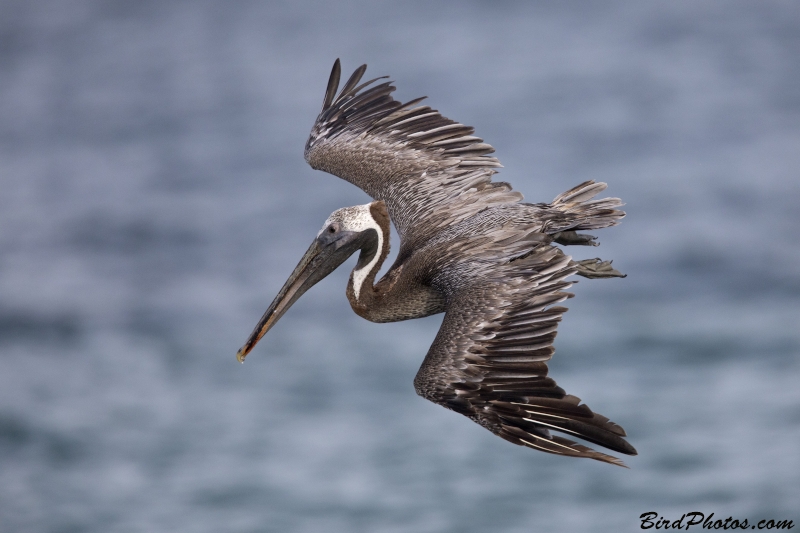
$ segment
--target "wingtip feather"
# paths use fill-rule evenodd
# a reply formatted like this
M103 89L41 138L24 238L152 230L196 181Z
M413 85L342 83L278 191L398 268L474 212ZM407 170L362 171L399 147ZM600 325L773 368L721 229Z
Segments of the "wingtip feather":
M346 96L357 86L359 82L362 78L367 68L367 64L361 64L353 73L344 86L339 94L339 98Z
M340 60L338 57L334 62L328 82L322 109L323 111L329 108L332 104L338 88L341 74L341 67Z

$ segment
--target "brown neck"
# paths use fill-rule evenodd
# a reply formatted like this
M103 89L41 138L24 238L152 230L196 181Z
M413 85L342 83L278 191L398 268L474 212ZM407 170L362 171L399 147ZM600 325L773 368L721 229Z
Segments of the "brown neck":
M361 249L357 264L350 276L347 288L347 297L356 313L368 319L370 314L380 305L378 295L380 288L374 286L375 278L389 253L390 247L390 220L384 201L375 201L370 206L370 213L377 226L376 230ZM380 229L380 235L376 232ZM368 267L368 271L364 271Z
M358 263L351 276L347 289L347 295L353 309L359 316L374 322L391 322L424 317L445 311L445 299L435 289L420 282L414 274L414 268L404 263L396 263L376 285L375 278L389 252L390 225L388 213L382 200L374 203L369 207L372 217L378 227L362 248ZM380 236L376 231L380 227Z

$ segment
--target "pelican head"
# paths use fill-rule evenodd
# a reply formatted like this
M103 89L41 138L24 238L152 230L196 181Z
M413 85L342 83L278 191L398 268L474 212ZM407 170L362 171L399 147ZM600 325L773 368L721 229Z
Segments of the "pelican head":
M384 202L376 201L368 204L338 209L331 214L304 255L254 329L247 341L237 353L237 359L242 362L255 345L277 322L281 317L305 292L332 272L357 251L361 250L361 255L351 277L357 294L368 273L378 261L388 228L383 228L379 221L389 221Z

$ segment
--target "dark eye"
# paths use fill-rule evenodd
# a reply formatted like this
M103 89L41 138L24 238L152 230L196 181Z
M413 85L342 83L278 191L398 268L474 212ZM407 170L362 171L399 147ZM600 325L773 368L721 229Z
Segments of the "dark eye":
M334 233L336 232L336 228L332 225L330 227L329 225L328 232L330 233Z

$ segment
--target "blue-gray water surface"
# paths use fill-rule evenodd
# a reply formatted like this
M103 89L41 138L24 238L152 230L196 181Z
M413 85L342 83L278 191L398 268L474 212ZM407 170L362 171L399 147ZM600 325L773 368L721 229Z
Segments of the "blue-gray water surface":
M0 531L5 532L577 532L637 531L645 511L674 519L692 511L750 520L800 518L800 8L794 1L429 2L4 1L0 3ZM560 330L550 373L565 389L626 428L640 456L626 459L631 469L543 454L506 443L467 419L415 396L412 381L442 317L380 326L354 316L343 293L352 260L304 296L241 366L233 357L331 210L368 201L360 189L307 166L301 154L336 56L347 71L368 62L370 75L391 74L404 101L425 94L445 115L476 127L504 164L500 176L533 201L545 201L588 178L609 182L608 193L626 200L628 216L619 227L598 231L601 248L572 250L577 258L601 256L629 275L624 280L580 280Z

